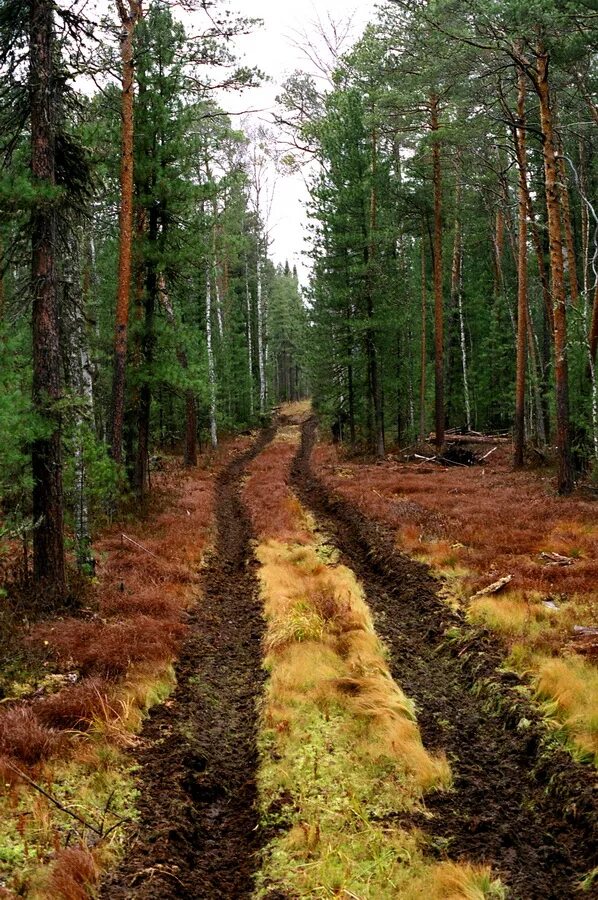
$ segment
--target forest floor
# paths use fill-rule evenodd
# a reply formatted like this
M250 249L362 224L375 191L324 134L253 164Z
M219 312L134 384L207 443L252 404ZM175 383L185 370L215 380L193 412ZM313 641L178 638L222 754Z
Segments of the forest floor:
M538 696L541 663L575 660L593 672L591 657L571 648L571 622L591 623L594 531L590 511L579 498L566 507L550 496L541 518L552 542L537 537L543 549L577 560L546 575L542 562L517 559L517 541L503 533L503 557L478 526L476 548L459 539L480 503L467 493L462 473L412 471L395 462L373 465L342 459L330 445L316 443L317 425L305 403L284 406L273 427L231 445L207 479L200 472L195 487L203 499L193 508L188 481L179 489L173 511L164 511L136 537L145 550L125 560L118 530L104 541L114 569L104 580L103 617L39 629L36 638L78 678L51 695L10 702L0 722L4 793L0 798L14 825L0 845L22 853L21 866L37 853L48 874L9 880L6 862L0 895L72 900L99 895L105 898L262 898L341 897L374 900L478 900L482 898L536 900L598 895L597 793L587 721L550 723ZM106 779L121 778L118 807L95 786L94 803L102 799L106 824L94 831L69 822L63 812L39 844L41 811L32 808L30 784L14 776L11 760L71 809L91 815L71 780L49 769L60 754L64 764L103 768ZM558 608L565 607L565 577L575 610L544 629L542 615L527 611L527 630L491 628L466 595L502 574L514 574L515 592L506 603L545 606L525 579L552 577L559 583ZM155 698L137 690L138 717L115 721L116 700L148 673L148 659L120 661L129 634L154 650L151 673L169 684ZM23 707L44 732L38 759L20 759L5 720ZM496 505L527 490L527 508L547 488L537 477L508 473L505 465L491 474L507 493L493 495ZM85 688L105 700L85 729L64 699ZM523 676L504 661L516 644L527 667ZM493 520L515 529L513 507L507 504ZM100 750L111 738L120 762L105 763ZM416 483L422 503L396 497ZM578 557L564 540L565 523L580 545ZM105 832L117 825L118 843L107 853ZM465 498L461 518L445 508ZM62 722L71 746L58 751ZM488 476L472 472L481 496ZM217 528L213 547L207 537L214 515ZM171 635L164 645L155 638L156 628ZM148 574L155 584L143 600ZM431 475L435 491L424 492ZM462 554L451 566L445 557Z

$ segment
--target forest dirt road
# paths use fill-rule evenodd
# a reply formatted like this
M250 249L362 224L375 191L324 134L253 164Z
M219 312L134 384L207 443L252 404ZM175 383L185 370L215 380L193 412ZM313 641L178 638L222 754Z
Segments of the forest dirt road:
M169 700L152 711L142 734L139 816L124 862L103 884L101 896L107 900L131 897L160 900L171 898L241 898L250 895L260 835L256 829L257 701L263 679L261 667L261 641L263 625L254 570L250 565L250 525L239 497L240 482L246 465L269 441L273 432L264 430L250 450L238 456L219 477L216 497L217 545L204 573L202 599L190 612L190 633L176 668L177 689Z
M529 702L518 693L519 678L496 671L502 656L491 639L478 635L469 644L447 639L447 631L464 627L464 621L437 598L435 584L425 566L395 551L390 537L343 501L328 495L324 486L313 476L309 463L316 432L315 419L304 424L302 445L293 468L293 487L303 504L311 510L361 581L379 633L389 648L391 674L417 705L418 721L427 750L445 750L454 774L454 791L429 797L426 804L435 817L412 822L431 836L431 845L442 856L490 864L505 883L513 900L561 900L578 895L579 882L598 863L597 840L598 809L595 771L575 763L568 754L546 741L546 732ZM486 688L473 691L475 684Z
M309 466L316 433L315 419L303 424L302 442L292 467L292 488L361 581L379 633L388 647L391 674L416 704L418 721L426 748L446 752L454 775L454 790L427 796L425 805L433 817L397 815L386 825L420 828L428 838L428 852L439 858L488 864L502 880L512 900L561 900L577 896L581 881L596 864L596 789L593 769L577 764L551 741L530 701L519 690L519 678L499 670L500 652L490 637L471 631L463 642L464 620L437 597L436 586L426 567L395 551L390 536L343 501L328 494ZM139 816L125 860L103 885L103 898L241 898L250 896L264 836L260 834L256 798L258 699L264 682L261 666L263 622L250 546L251 528L239 493L246 466L274 437L275 429L262 432L252 448L237 457L219 477L217 496L218 543L205 572L203 597L191 613L191 631L177 668L178 686L174 695L151 715L143 732Z

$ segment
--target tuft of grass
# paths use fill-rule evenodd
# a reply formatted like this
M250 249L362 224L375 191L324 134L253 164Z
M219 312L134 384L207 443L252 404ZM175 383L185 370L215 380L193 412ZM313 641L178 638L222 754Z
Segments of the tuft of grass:
M598 669L579 656L572 655L565 658L557 658L538 660L534 680L538 695L548 701L547 712L554 715L565 727L574 743L583 751L593 756L594 760L598 763Z
M561 628L564 623L562 610L557 611L547 607L537 598L523 595L519 593L503 593L496 595L491 595L472 600L467 609L467 616L472 623L484 625L508 638L515 637L520 638L524 636L528 642L532 643L541 635Z
M487 867L443 862L434 867L414 888L407 893L406 900L413 900L424 897L428 900L506 900L507 894L499 880L494 878Z

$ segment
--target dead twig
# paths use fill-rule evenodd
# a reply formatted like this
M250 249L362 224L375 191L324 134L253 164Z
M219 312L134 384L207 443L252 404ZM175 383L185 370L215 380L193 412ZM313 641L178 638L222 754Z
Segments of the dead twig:
M481 457L479 459L480 462L484 460L494 452L499 447L495 446L485 454Z
M89 822L77 813L67 807L63 804L55 797L9 760L7 760L6 765L35 790L41 794L47 799L57 808L97 835L100 839L104 839L112 832L122 825L130 821L117 815L116 813L110 811L110 815L118 820L105 831L104 824L114 792L112 792L108 800L102 819L101 825L98 827Z
M104 836L103 831L82 818L80 815L66 807L52 795L11 762L7 760L6 764L17 774L32 787L50 801L54 806L74 819L100 837Z
M125 539L137 547L153 557L159 560L159 557L141 544L127 536L127 535L121 532L121 538Z

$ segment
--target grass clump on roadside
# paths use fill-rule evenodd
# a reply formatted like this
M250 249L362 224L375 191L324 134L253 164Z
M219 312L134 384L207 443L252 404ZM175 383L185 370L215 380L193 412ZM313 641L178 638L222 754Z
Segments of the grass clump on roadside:
M529 677L537 698L541 701L544 714L561 734L562 739L576 758L598 765L598 669L582 657L573 653L559 658L532 651L523 644L515 644L509 658L509 663L514 670Z

